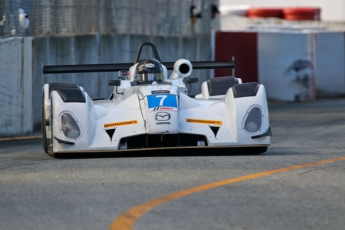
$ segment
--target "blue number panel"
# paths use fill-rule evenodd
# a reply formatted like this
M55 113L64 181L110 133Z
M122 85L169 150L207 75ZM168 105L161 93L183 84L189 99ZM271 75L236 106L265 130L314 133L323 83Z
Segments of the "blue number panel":
M148 106L149 109L161 107L169 107L177 109L177 99L176 95L165 95L159 94L161 95L151 95L147 96Z

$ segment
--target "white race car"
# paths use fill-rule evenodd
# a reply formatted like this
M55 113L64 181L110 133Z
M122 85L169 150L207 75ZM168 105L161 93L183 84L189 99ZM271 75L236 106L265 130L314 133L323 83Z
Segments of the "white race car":
M141 150L187 148L234 148L245 149L251 154L257 154L265 152L270 144L271 133L265 88L260 84L254 82L250 83L242 83L241 79L233 77L217 77L202 83L201 93L193 97L188 96L189 91L187 86L198 81L198 79L189 77L194 69L234 68L234 61L207 61L191 62L185 59L180 59L175 62L161 62L158 52L154 44L150 42L145 42L139 46L135 63L79 65L49 66L43 66L43 74L94 72L119 71L119 79L108 81L108 85L115 87L109 98L105 100L92 100L82 87L75 84L65 83L55 83L45 84L43 88L43 102L42 119L44 146L44 151L53 156L69 153L104 152L120 152L132 150ZM155 58L140 59L141 50L145 46L150 46ZM168 70L173 70L171 74L168 78Z

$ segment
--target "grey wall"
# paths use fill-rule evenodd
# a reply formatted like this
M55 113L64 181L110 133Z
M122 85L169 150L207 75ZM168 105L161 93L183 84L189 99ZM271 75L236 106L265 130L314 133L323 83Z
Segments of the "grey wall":
M9 39L0 40L0 135L15 135L25 133L32 132L33 120L33 108L32 91L33 87L32 70L32 38L7 38Z
M134 62L138 47L142 42L149 41L155 43L162 61L174 61L180 58L185 58L192 61L211 60L210 36L180 37L166 37L139 35L84 35L82 36L65 36L29 38L16 38L9 43L0 43L1 59L0 67L1 71L0 78L0 86L2 98L0 102L1 109L0 136L24 135L30 133L40 131L41 123L41 111L42 89L44 83L59 82L75 83L82 86L92 98L106 98L110 95L112 88L107 85L107 80L116 78L118 73L88 73L68 74L42 75L41 70L43 65L97 64L102 63L111 63ZM200 92L201 83L209 78L209 70L195 70L192 75L199 78L199 84L194 84L191 94L196 94ZM142 56L151 56L147 51L143 49ZM11 78L10 85L7 78Z

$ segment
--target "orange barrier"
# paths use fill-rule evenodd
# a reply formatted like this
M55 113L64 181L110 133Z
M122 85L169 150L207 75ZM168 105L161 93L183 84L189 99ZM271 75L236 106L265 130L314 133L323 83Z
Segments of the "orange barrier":
M321 9L318 7L296 7L278 8L274 8L264 7L262 8L249 8L247 11L247 16L250 18L270 18L268 17L279 18L289 20L321 20L320 13L321 15Z
M249 8L247 12L248 17L251 18L266 18L270 17L279 18L283 18L283 9L281 8Z
M289 8L284 8L283 11L284 19L289 20L313 20L317 21L321 20L320 13L321 15L321 9L317 7L293 7Z

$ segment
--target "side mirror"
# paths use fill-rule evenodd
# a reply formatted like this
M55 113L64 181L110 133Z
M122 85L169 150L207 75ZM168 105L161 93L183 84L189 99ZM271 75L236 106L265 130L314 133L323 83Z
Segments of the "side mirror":
M187 80L185 80L187 85L188 83L190 85L190 89L186 91L189 93L190 91L191 93L192 85L190 84L194 83L198 83L198 78L186 77L185 79Z
M186 82L187 84L198 83L198 78L196 78L186 77Z
M127 80L128 76L128 71L126 70L120 70L118 73L118 75L119 79L123 80Z
M121 80L108 80L108 86L120 86L121 84Z

